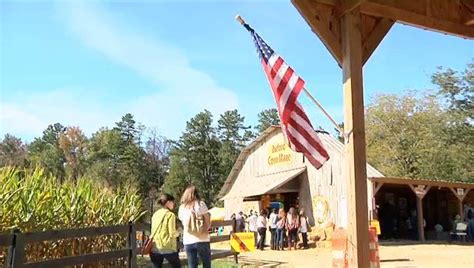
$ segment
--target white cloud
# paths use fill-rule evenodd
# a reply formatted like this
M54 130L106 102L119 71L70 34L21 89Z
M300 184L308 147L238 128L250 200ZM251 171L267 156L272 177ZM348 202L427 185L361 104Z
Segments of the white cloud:
M20 106L12 104L2 103L0 111L1 111L0 116L0 134L4 134L8 133L12 134L19 135L26 133L41 133L41 131L44 127L45 123L36 115L23 110Z
M1 123L0 134L10 133L25 138L30 141L35 137L39 136L48 125L54 123L59 122L67 126L79 126L88 134L90 134L102 126L110 125L119 118L119 115L115 116L109 112L106 106L100 104L100 97L96 94L88 94L85 90L77 88L64 88L45 92L29 93L27 94L17 91L17 93L10 97L10 101L1 101L1 110L0 121Z
M184 119L203 109L207 109L216 114L239 107L237 95L230 90L222 87L208 74L192 67L184 52L179 49L159 40L151 39L144 34L129 31L120 26L105 12L96 6L82 2L71 5L63 6L59 9L66 14L67 24L70 28L85 45L101 53L112 61L134 71L143 77L152 81L161 88L159 92L153 95L140 98L130 104L130 112L136 114L139 119L145 123L156 122L160 125L166 126L178 120L184 126ZM166 124L160 124L159 121L166 121Z
M42 130L50 123L59 122L65 125L76 125L81 127L88 135L102 126L111 125L127 112L134 114L137 120L148 126L157 126L164 135L176 137L185 125L185 121L198 112L207 109L216 115L230 109L238 109L238 96L229 89L222 87L207 73L193 67L182 50L160 40L152 39L145 34L121 27L118 21L95 3L76 2L58 4L58 13L67 30L85 46L101 54L109 60L134 72L158 86L157 92L149 96L144 96L111 102L104 96L97 96L99 90L81 88L80 84L68 88L54 89L27 95L16 93L6 101L1 99L0 134L11 133L30 139L41 134Z

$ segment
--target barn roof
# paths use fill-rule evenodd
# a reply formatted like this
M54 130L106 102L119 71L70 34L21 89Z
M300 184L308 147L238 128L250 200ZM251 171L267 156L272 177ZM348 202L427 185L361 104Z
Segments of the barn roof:
M275 125L268 128L258 137L251 143L247 147L243 149L234 164L231 171L228 176L224 184L219 193L219 197L223 197L229 192L235 181L239 173L248 157L256 146L263 140L271 134L277 131L281 131L280 126ZM325 131L317 131L319 137L322 141L328 151L334 151L342 153L344 149L344 145L337 139ZM385 176L369 164L367 166L367 173L368 177L382 177Z
M237 176L244 164L248 156L251 152L253 148L257 146L261 140L265 139L269 134L276 130L281 128L278 126L271 126L266 129L263 133L247 146L242 150L234 164L233 167L219 193L219 197L223 197L229 191L233 184Z

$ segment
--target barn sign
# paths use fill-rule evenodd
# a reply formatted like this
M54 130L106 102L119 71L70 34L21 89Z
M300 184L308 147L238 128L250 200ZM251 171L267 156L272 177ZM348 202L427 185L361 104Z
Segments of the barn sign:
M275 142L269 143L268 146L268 153L267 164L270 166L280 165L285 164L289 164L293 162L293 156L292 151L289 147L287 143L284 139L279 139Z

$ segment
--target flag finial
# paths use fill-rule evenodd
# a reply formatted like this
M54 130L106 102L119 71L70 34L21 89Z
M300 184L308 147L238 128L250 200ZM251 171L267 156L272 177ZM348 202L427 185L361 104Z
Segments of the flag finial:
M245 21L240 15L236 15L235 18L239 23L243 25L247 23Z

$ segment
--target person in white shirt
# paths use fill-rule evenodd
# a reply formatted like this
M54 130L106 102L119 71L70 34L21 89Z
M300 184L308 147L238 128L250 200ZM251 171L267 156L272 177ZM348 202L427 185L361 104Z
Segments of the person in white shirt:
M256 224L258 235L259 233L259 239L257 244L257 248L261 250L264 250L266 234L267 228L266 229L267 223L267 213L266 209L262 209L260 215L261 216L258 216Z
M198 268L198 254L201 259L204 268L211 268L211 262L210 237L206 227L206 231L199 234L189 232L189 223L192 218L192 212L198 217L203 217L206 225L210 226L210 216L206 204L201 200L198 192L195 186L190 186L184 191L178 213L178 217L183 225L183 244L187 255L188 263L188 267L193 268Z
M251 214L248 219L248 226L249 232L253 232L254 233L255 243L256 246L257 242L257 220L258 216L257 215L257 211L256 211L252 213Z
M300 230L299 230L301 234L303 243L303 249L308 249L308 235L307 237L308 230L308 219L303 210L301 210L300 213Z
M277 249L277 245L276 228L277 228L276 224L278 216L276 212L276 209L272 209L272 211L269 217L270 226L271 238L271 242L270 242L272 251Z

